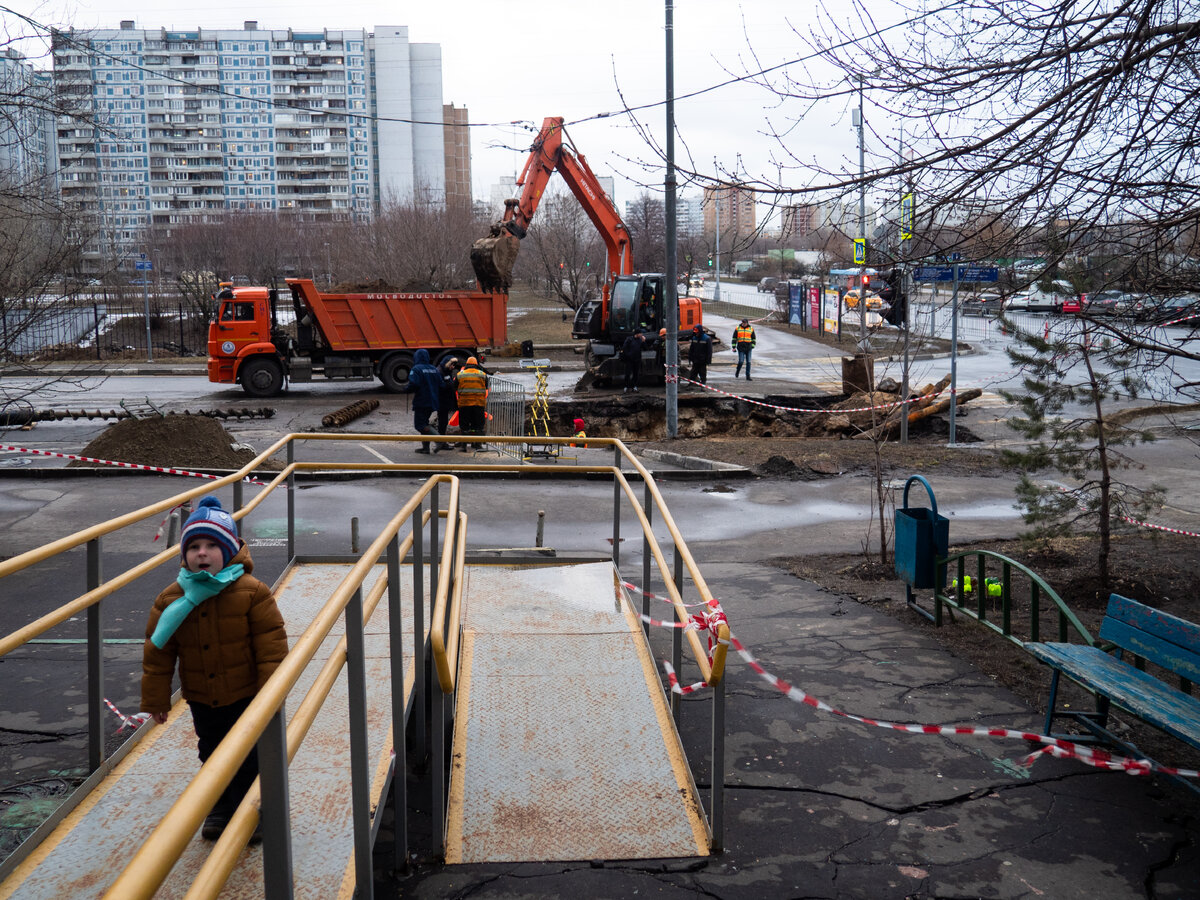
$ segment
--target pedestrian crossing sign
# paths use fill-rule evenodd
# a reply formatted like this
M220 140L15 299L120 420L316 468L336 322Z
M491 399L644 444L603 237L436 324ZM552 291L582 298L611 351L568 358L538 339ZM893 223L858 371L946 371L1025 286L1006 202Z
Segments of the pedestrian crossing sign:
M866 258L866 238L854 239L854 263L858 265L865 264Z

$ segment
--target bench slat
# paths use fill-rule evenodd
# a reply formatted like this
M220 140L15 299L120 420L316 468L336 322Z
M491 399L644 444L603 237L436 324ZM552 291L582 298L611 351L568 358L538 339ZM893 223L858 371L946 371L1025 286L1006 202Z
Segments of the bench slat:
M1200 625L1188 621L1113 593L1100 630L1100 640L1109 641L1194 682L1200 681Z
M1079 644L1029 642L1025 645L1031 654L1048 665L1059 670L1085 688L1110 698L1113 703L1173 736L1193 746L1200 747L1200 699L1186 695L1148 674L1092 646Z

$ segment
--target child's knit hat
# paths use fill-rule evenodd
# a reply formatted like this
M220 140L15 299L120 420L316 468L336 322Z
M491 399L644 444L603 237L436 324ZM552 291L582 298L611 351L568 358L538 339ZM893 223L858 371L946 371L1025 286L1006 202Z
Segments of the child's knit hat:
M216 542L221 548L224 566L228 566L230 561L240 549L240 541L235 523L231 515L221 507L220 501L215 497L210 496L202 499L197 508L187 519L182 531L180 545L181 553L185 554L189 543L194 539L203 536Z

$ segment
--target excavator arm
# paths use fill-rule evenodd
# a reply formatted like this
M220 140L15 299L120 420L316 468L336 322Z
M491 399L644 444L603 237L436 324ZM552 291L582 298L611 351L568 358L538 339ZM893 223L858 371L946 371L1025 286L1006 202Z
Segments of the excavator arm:
M507 200L503 218L493 225L488 236L477 240L472 248L471 259L480 289L487 291L507 291L511 285L512 272L519 249L519 242L526 234L554 171L558 171L600 234L606 246L608 276L604 289L604 298L607 302L608 285L616 275L632 274L632 257L628 232L615 206L588 165L584 156L576 151L566 135L561 117L547 117L534 141L525 166L517 183L522 189L519 198Z

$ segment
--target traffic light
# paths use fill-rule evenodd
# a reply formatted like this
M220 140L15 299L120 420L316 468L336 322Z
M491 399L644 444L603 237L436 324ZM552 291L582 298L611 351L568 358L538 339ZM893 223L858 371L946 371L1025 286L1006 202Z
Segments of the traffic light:
M862 286L864 294L869 288L870 280L870 276L864 273L862 277Z
M709 254L707 260L707 264L710 268L713 264L713 259L712 254Z
M564 264L561 260L560 263L560 270L564 268Z

